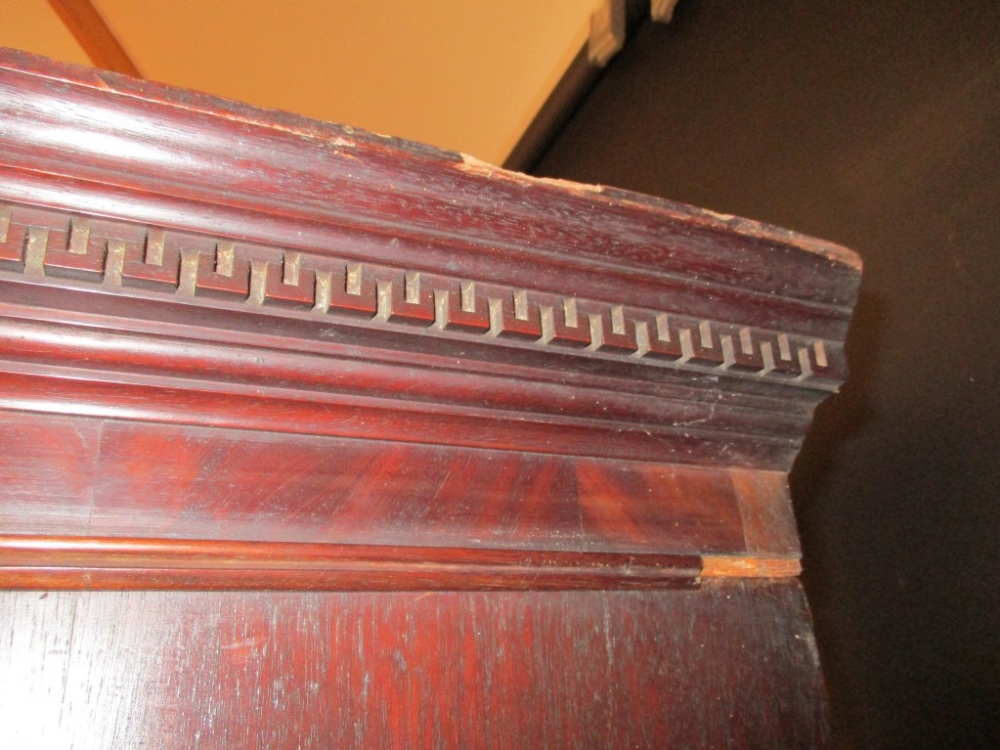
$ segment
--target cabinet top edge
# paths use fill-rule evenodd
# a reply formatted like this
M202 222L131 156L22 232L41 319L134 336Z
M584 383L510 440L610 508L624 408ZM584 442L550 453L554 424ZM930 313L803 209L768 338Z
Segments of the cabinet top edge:
M668 273L686 263L708 282L741 284L739 273L763 264L769 266L767 273L747 273L744 286L777 295L824 301L847 309L852 308L862 264L858 254L837 244L752 220L617 188L526 175L502 169L469 156L411 141L276 110L269 110L207 94L56 61L17 50L0 48L0 89L27 78L48 81L46 95L85 96L117 111L146 115L155 106L155 117L167 117L169 125L193 118L224 128L237 128L247 153L262 154L280 138L285 160L301 160L323 151L331 158L308 175L326 181L325 190L348 177L343 157L362 161L360 181L385 181L386 174L401 173L400 184L390 186L407 195L423 189L430 195L462 194L468 209L510 214L509 221L525 220L549 227L562 223L583 233L579 252ZM53 105L45 115L64 128L86 130L88 124ZM212 153L229 156L224 138L214 138L201 145L200 159L207 162ZM552 239L552 250L570 255L578 250L564 237ZM123 154L100 154L107 159L103 169L117 161L123 169L130 166ZM273 200L267 193L272 186L246 188L262 201ZM623 244L642 248L632 257L620 252ZM168 143L182 157L186 144L179 139ZM272 156L266 156L269 168L280 170L283 165ZM0 131L0 140L17 141L17 133ZM675 244L691 237L689 247L679 251ZM462 234L467 229L457 224L448 228ZM733 272L719 272L729 262ZM91 154L81 153L75 156L85 161ZM616 231L621 241L608 240ZM700 265L703 258L717 265Z

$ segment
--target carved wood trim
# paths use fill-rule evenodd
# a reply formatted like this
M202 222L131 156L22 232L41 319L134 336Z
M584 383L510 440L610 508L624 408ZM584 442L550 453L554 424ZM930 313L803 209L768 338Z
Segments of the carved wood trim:
M216 237L206 237L63 214L32 212L0 204L0 270L15 270L30 278L78 279L124 293L131 287L164 292L193 305L207 298L221 299L230 305L260 308L274 306L322 316L348 317L371 326L416 327L426 334L456 333L503 347L514 338L543 347L559 347L576 356L604 355L699 372L717 371L830 390L843 378L839 343L751 326L694 317L678 312L632 307L626 300L607 302L527 290L491 283L253 245Z

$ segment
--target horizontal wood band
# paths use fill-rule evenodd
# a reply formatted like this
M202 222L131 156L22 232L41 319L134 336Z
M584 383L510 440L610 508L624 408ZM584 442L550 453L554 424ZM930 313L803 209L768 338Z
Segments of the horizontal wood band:
M464 413L446 406L429 405L419 410L403 409L399 402L361 397L307 400L287 393L234 384L219 386L207 381L178 381L130 376L115 380L100 377L102 373L5 363L0 370L0 409L319 436L356 438L578 456L699 465L751 466L764 469L788 469L800 444L790 439L741 440L739 435L713 434L692 429L652 430L641 425L627 429L590 420L516 417L500 420L487 411Z
M324 544L155 539L140 539L5 535L0 536L0 587L20 589L224 589L317 590L552 590L693 588L698 585L701 562L697 555L639 555L625 554Z
M256 335L256 341L227 344L182 336L127 332L125 322L116 330L19 319L9 305L0 302L0 359L129 373L247 384L301 392L315 398L334 393L389 397L401 403L437 403L560 415L662 426L696 421L703 429L795 439L806 430L815 400L782 401L779 408L773 399L745 397L742 402L719 404L713 393L702 394L702 401L673 394L664 386L650 394L619 391L620 379L605 378L601 383L555 381L531 370L527 374L509 366L488 371L468 371L443 358L414 358L401 362L383 362L354 358L349 351L336 354L270 348Z
M202 427L6 412L0 422L0 529L6 534L81 537L201 539L441 548L482 548L589 553L797 556L783 474L773 473L774 481L740 481L738 488L731 470L403 443L226 430Z
M412 364L352 360L349 356L272 349L262 341L236 346L196 339L17 319L18 310L0 302L0 372L8 372L10 387L0 399L0 405L10 408L254 429L454 444L480 447L711 464L726 455L735 465L787 467L806 428L812 404L778 403L769 399L745 397L735 403L701 402L618 391L615 379L557 383L529 377L511 368L488 374L445 369L442 359ZM228 420L213 418L221 399L251 400L255 408L230 413ZM363 423L345 417L348 413L373 415ZM396 424L376 428L388 413ZM452 435L442 430L447 423L462 428ZM139 397L144 390L151 397L145 402Z
M742 317L729 321L688 314L673 301L668 310L635 307L631 296L594 299L445 273L330 257L200 235L0 203L0 215L7 224L0 232L0 269L17 273L35 284L65 279L99 287L106 293L89 297L92 306L114 304L103 296L153 290L162 320L177 319L184 306L206 307L202 314L220 316L227 310L251 310L266 314L282 309L311 322L350 327L364 337L416 352L450 345L465 350L464 358L502 358L506 361L556 354L564 367L581 366L580 359L677 369L686 373L765 381L786 387L831 390L843 376L844 366L838 341L745 325Z
M137 336L144 340L143 347L176 340L189 344L232 346L233 354L250 349L267 361L278 353L372 366L393 366L406 370L475 375L480 382L557 385L637 397L636 402L664 399L690 403L719 403L720 371L700 371L644 366L629 358L615 361L596 355L571 361L572 356L515 340L506 345L517 356L470 357L471 342L440 338L433 349L426 351L398 346L400 339L380 326L355 331L346 321L298 314L282 309L232 309L213 299L203 300L204 307L187 306L143 290L133 290L129 295L107 294L103 287L87 287L62 280L42 279L37 283L25 283L25 279L0 270L0 313L5 329L14 324L40 324L49 329L45 336L71 328L93 339L103 336ZM738 384L738 389L726 388L723 404L742 409L781 413L804 418L799 428L804 429L816 404L826 397L824 392L756 378L725 378L726 385ZM100 361L122 365L118 343ZM20 336L22 344L29 344L34 335ZM408 332L410 343L419 339L411 328ZM241 377L252 377L254 372L244 369ZM512 389L492 388L498 395Z

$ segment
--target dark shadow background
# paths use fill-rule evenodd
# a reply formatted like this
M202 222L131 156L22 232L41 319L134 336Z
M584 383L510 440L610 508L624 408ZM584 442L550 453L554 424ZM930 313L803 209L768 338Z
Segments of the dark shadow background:
M925 2L921 0L682 0L670 25L642 24L545 155L534 173L613 185L762 220L842 243L860 252L865 264L862 293L847 348L853 374L840 394L822 405L791 480L804 550L805 582L814 613L839 746L865 748L1000 748L1000 385L1000 1Z

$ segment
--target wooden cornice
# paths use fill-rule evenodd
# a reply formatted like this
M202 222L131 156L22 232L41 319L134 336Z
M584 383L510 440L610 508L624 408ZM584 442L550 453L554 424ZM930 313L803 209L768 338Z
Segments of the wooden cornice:
M843 343L857 288L861 264L851 251L784 230L619 190L529 178L432 148L3 50L0 69L0 408L26 416L12 428L31 436L34 424L67 424L84 435L98 486L109 488L135 469L116 462L133 442L205 440L215 452L258 450L257 435L268 435L262 455L356 455L324 467L333 481L377 485L356 467L392 455L391 472L410 503L431 503L461 465L501 473L503 503L539 504L531 545L541 551L711 555L713 571L795 570L794 525L779 544L748 542L749 498L767 495L787 505L784 484L768 484L766 492L736 487L733 470L777 474L790 468L815 406L846 377ZM432 523L401 539L387 514L346 540L327 529L310 542L460 547L507 538L502 515L482 514L479 533L466 526L465 505L442 501L450 538ZM301 540L302 527L270 515L244 530L260 543ZM122 506L101 522L94 495L87 535L115 537L127 524ZM12 533L74 534L60 520L33 525L14 514ZM563 527L588 515L624 514L613 523ZM200 488L170 504L173 509L204 507ZM518 482L558 476L564 479L525 490ZM161 510L149 507L136 517L154 526ZM234 522L244 512L226 504L217 511ZM113 491L128 497L146 485L138 481ZM256 467L234 481L250 493L252 480ZM155 537L129 527L128 537ZM636 486L655 502L635 499ZM308 481L292 470L286 482Z

